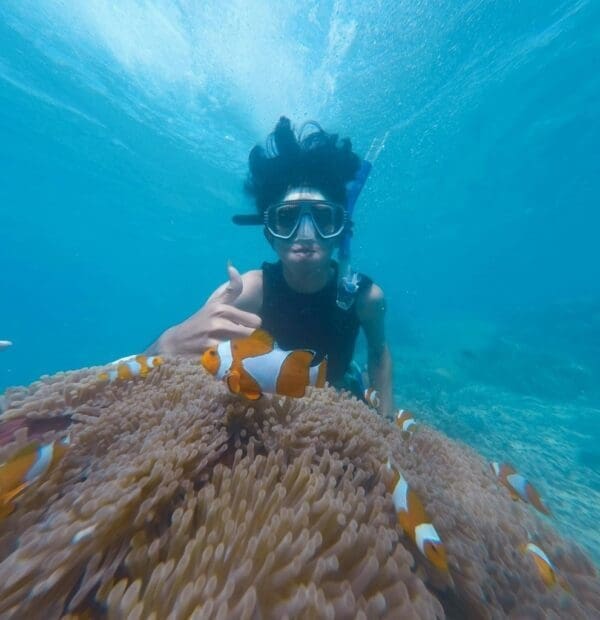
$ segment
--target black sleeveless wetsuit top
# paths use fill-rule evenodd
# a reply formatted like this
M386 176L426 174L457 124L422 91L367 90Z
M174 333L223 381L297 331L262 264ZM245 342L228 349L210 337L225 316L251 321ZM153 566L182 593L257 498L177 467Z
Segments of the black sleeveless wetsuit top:
M319 357L326 355L328 359L327 380L333 385L339 386L352 360L355 343L360 324L356 311L356 304L352 304L349 310L340 309L336 304L337 290L337 263L333 262L335 275L323 289L313 294L299 293L290 288L284 279L281 261L274 264L264 262L262 266L263 276L263 306L259 314L262 320L262 327L273 336L279 347L285 350L298 349L310 349L315 351ZM358 295L371 286L373 280L361 274Z

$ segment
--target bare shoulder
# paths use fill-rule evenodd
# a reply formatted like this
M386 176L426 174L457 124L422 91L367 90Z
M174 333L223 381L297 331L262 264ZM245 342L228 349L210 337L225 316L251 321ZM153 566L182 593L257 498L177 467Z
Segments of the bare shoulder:
M248 288L254 288L259 287L262 291L263 277L263 273L262 269L256 269L245 272L242 276L241 275L244 287L248 286Z
M242 274L242 281L244 285L244 289L242 293L242 297L246 293L253 295L259 292L262 298L262 269L253 269L250 271L246 271L246 273Z
M373 283L370 288L357 298L356 303L357 313L361 323L367 322L384 316L385 310L385 298L383 290L375 283Z

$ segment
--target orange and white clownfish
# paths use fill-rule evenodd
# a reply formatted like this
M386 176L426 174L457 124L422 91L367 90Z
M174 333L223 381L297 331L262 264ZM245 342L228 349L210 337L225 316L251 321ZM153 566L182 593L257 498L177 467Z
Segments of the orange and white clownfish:
M204 368L218 379L223 379L232 393L241 395L250 400L256 400L264 393L272 393L295 397L303 397L307 386L323 387L325 383L327 364L326 359L312 366L315 356L314 351L304 350L285 351L275 346L272 336L263 330L257 329L249 337L223 342L204 351L200 361Z
M399 470L388 460L387 467L392 473L391 481L388 485L388 490L392 495L392 499L399 524L410 539L414 542L421 553L437 568L442 571L448 571L448 566L445 548L435 528L431 522L419 497L409 486Z
M41 445L37 442L30 443L15 454L7 461L0 466L0 519L8 516L14 509L14 499L20 495L25 489L40 479L53 467L59 462L67 451L69 446L69 437Z
M98 378L104 381L127 380L137 376L146 377L151 370L159 366L163 363L163 357L157 356L133 355L116 361L112 364L115 368L100 373Z
M569 589L568 583L559 574L556 568L546 554L540 547L530 541L529 543L520 546L521 551L532 558L538 571L540 577L546 586L551 587L559 584L566 589Z
M550 510L544 505L538 493L531 483L523 476L517 472L511 465L504 463L492 462L491 465L492 470L499 482L509 490L512 499L517 502L518 498L527 503L531 503L537 510L547 515L551 514Z
M396 424L400 429L403 434L409 434L415 430L414 427L416 424L414 417L412 413L408 411L403 409L399 409L396 418Z
M373 408L378 409L380 405L380 400L378 391L371 387L366 389L363 394L363 397L366 403Z

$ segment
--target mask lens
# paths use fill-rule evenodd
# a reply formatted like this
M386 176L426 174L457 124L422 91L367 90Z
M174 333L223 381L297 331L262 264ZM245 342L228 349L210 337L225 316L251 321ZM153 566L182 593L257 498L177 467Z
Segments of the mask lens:
M270 208L267 214L267 226L271 232L277 236L286 237L291 236L298 222L300 211L300 206L292 204L281 204L274 207Z
M344 224L344 211L341 206L329 203L321 202L312 204L311 213L316 226L321 236L326 237L334 236L340 232Z

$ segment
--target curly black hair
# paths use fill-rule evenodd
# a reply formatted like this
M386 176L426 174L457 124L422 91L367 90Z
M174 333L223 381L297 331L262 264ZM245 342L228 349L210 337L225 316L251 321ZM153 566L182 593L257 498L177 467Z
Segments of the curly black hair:
M288 118L281 116L274 130L267 139L266 149L259 145L255 146L249 154L249 172L245 185L245 192L253 197L259 214L263 213L269 205L281 199L290 187L308 186L318 189L330 200L344 204L346 199L346 184L354 178L361 161L358 155L353 152L350 140L346 138L338 141L338 135L325 132L316 122L305 123L296 135Z

